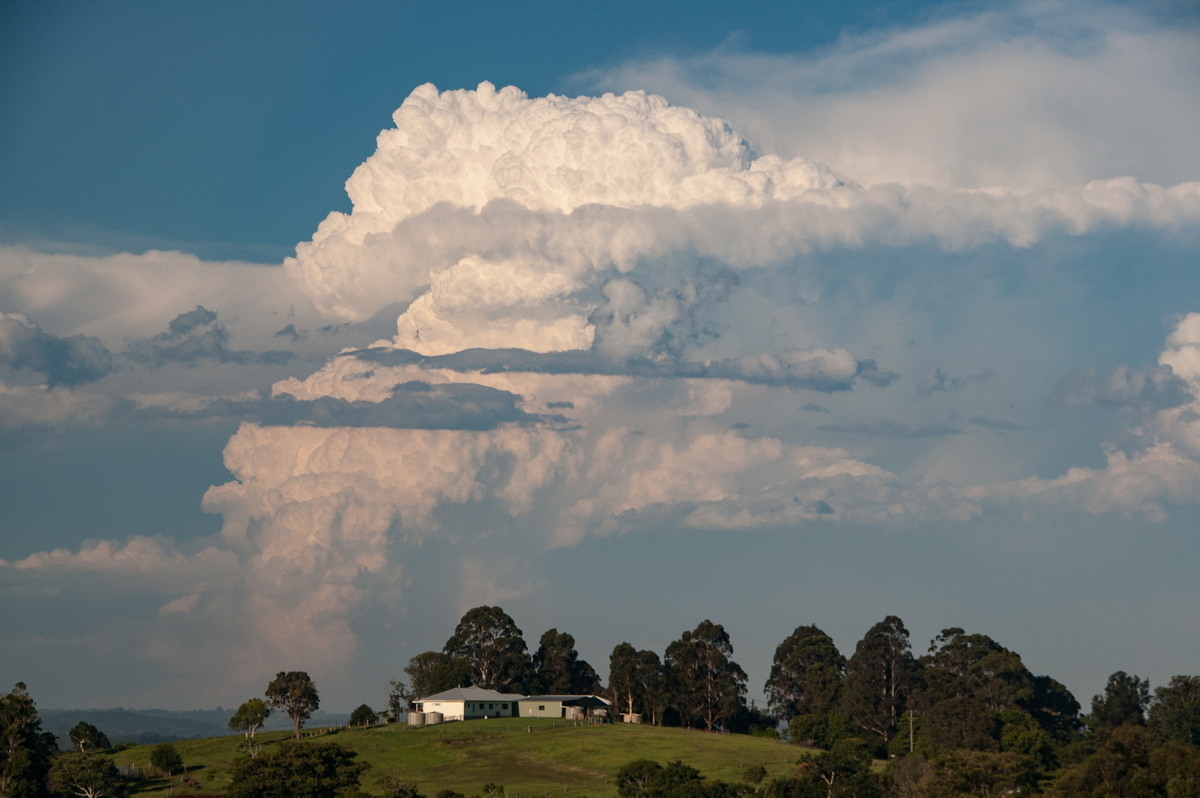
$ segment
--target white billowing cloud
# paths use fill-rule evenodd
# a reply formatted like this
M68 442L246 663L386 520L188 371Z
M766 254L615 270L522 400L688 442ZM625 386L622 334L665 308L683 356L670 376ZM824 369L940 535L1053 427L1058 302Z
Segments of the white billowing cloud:
M151 251L140 254L122 253L99 257L38 252L22 247L0 246L0 294L5 300L7 311L23 313L56 335L85 335L99 337L114 351L129 337L148 338L161 332L170 320L198 305L219 310L223 321L236 323L240 344L268 349L272 334L298 313L306 320L314 319L310 303L281 268L240 262L207 262L187 253Z
M762 54L740 48L736 41L706 53L638 59L584 76L587 84L601 91L636 85L705 112L717 109L743 133L772 152L804 154L869 186L885 183L960 188L1003 186L1023 190L1077 185L1092 179L1128 176L1159 184L1200 178L1200 157L1192 134L1200 125L1195 88L1200 82L1200 49L1195 25L1165 24L1146 18L1124 4L1033 0L946 11L912 26L847 33L826 49L796 54Z
M866 169L861 185L803 157L759 156L724 122L641 92L585 98L529 98L515 88L438 93L432 86L418 87L397 112L376 150L347 183L353 210L330 215L283 269L205 264L163 252L84 263L61 257L0 250L0 288L20 298L20 312L45 311L57 334L119 335L153 342L164 326L211 308L204 330L215 331L215 312L270 343L301 291L309 308L338 319L361 320L392 304L402 306L393 336L363 350L345 350L308 376L277 380L263 403L318 405L310 414L242 425L225 449L231 482L211 487L204 508L223 517L220 533L205 551L189 554L139 541L49 553L2 566L69 575L82 568L118 575L161 561L167 574L204 557L221 562L228 582L183 577L156 588L160 621L172 629L149 654L182 667L249 670L265 661L308 661L335 672L354 657L361 615L374 603L398 602L410 580L420 580L424 553L441 542L464 544L457 571L467 603L492 602L533 590L521 560L589 538L655 528L733 533L844 522L879 524L929 518L971 518L989 503L1071 501L1092 511L1134 511L1155 516L1164 501L1182 500L1195 476L1184 413L1156 416L1156 438L1139 450L1114 451L1106 469L1073 470L1058 479L949 489L831 440L848 431L882 431L915 447L929 435L958 431L942 419L844 413L844 404L859 410L901 376L874 351L853 351L845 331L859 327L895 337L923 335L849 309L840 328L821 329L821 254L835 249L920 247L964 252L982 244L1033 245L1044 238L1122 226L1172 229L1200 223L1200 182L1162 186L1122 178L990 185L982 173L887 184ZM24 413L84 417L81 394L55 388L6 388ZM1188 317L1170 341L1163 362L1184 380L1200 380L1199 323ZM241 395L195 400L155 386L133 394L139 409L204 413ZM521 412L475 414L485 420L473 426L447 422L482 403L467 387L505 393ZM338 426L339 402L392 407L391 426ZM238 644L195 663L182 642L199 629L220 629ZM422 425L398 394L445 397L447 417ZM71 280L76 270L95 283L98 306L92 315L59 307L84 304ZM801 390L823 391L837 418L803 418ZM206 350L208 361L251 344L221 339ZM928 390L954 386L953 373L985 375L956 366ZM498 570L487 556L501 550L515 562ZM158 279L167 279L170 298L152 295Z
M1180 319L1166 340L1157 371L1132 373L1126 368L1118 369L1102 393L1102 398L1120 397L1134 404L1168 392L1173 397L1166 408L1158 409L1162 402L1150 401L1151 413L1126 433L1132 442L1122 447L1109 445L1104 468L1073 467L1057 478L1032 477L999 485L970 487L961 494L967 502L1040 503L1071 506L1096 514L1109 513L1144 516L1152 520L1165 520L1169 506L1193 503L1200 489L1200 313L1190 313ZM1187 389L1186 397L1177 396L1177 378L1181 378ZM1170 390L1159 387L1164 383L1171 385Z

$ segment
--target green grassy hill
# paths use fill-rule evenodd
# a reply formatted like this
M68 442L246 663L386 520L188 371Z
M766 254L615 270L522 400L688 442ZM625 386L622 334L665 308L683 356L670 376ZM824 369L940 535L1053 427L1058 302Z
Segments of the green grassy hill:
M503 785L509 796L588 796L592 798L615 798L614 774L623 764L642 757L664 763L678 759L698 769L706 777L738 782L747 766L764 764L769 777L793 774L800 748L763 738L628 724L572 725L570 721L514 718L464 721L417 729L391 725L361 730L340 729L316 739L337 743L358 752L359 760L373 765L361 781L366 792L376 792L375 781L393 772L416 784L421 794L432 797L441 789L452 789L468 796L480 794L485 783ZM239 756L240 735L174 743L197 786L182 788L177 779L149 779L139 783L134 794L145 798L192 793L223 794L233 761ZM132 766L148 772L151 745L119 751L112 757L119 766ZM269 747L289 737L287 733L275 732L258 735Z

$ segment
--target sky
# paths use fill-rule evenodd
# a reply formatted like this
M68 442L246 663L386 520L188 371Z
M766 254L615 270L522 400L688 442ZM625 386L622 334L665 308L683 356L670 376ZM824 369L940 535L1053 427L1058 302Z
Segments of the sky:
M837 3L287 3L17 2L0 6L0 684L24 681L41 707L214 708L256 697L278 670L308 670L329 710L383 704L387 684L416 653L440 649L467 608L500 604L534 647L544 630L567 631L600 674L621 641L658 651L706 618L724 626L759 704L775 647L799 625L818 624L846 654L885 615L902 617L918 654L947 626L989 635L1071 689L1084 707L1117 669L1162 683L1200 664L1200 103L1200 10L1194 2Z

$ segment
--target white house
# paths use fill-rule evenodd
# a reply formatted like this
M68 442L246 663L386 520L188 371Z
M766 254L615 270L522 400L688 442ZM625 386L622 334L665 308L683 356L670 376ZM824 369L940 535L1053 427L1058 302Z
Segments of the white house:
M512 717L516 715L518 701L525 697L518 694L501 693L493 690L474 687L457 687L436 694L415 700L416 711L423 713L441 713L445 721L492 717Z

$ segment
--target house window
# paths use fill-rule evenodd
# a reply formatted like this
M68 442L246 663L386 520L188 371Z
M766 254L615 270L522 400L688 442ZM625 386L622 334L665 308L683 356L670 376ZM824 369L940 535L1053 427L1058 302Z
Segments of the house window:
M539 705L538 708L539 711L544 711L545 709L545 705Z
M503 710L508 710L509 708L508 704L504 702L501 706L502 711Z

